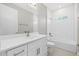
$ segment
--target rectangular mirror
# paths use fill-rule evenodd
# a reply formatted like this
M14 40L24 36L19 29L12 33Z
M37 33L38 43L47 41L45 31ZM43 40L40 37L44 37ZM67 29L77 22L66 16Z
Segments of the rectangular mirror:
M14 9L4 5L0 4L0 35L14 34L17 32L18 32L18 11Z
M2 3L4 4L0 4L0 35L7 35L11 34L24 33L24 31L28 31L32 32L33 30L33 13L30 12L22 8L21 9L21 4L15 4L11 3L13 4L9 3Z

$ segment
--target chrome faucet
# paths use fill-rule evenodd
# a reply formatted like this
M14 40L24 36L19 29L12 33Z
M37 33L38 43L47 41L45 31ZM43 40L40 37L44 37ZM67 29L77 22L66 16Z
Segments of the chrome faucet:
M29 36L30 31L23 31L28 34L26 35Z

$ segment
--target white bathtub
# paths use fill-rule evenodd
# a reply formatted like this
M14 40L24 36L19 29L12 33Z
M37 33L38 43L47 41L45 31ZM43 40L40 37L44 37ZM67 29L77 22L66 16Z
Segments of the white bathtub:
M50 47L56 47L64 49L72 52L76 53L76 45L75 44L71 44L59 41L55 40L53 37L49 37L48 35L48 39L47 46Z

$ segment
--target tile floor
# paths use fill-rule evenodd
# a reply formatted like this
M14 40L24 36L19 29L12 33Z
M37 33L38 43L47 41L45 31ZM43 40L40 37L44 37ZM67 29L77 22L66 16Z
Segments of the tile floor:
M57 47L53 48L48 48L48 56L76 56L76 54L66 50L59 48L55 48Z

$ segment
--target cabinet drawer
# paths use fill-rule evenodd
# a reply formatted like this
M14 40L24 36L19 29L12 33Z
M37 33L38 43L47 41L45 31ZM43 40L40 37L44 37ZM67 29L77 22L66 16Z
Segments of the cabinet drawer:
M6 51L2 51L1 53L0 51L0 56L6 56Z
M8 51L7 52L7 56L23 56L27 55L27 45L25 45L12 49Z

